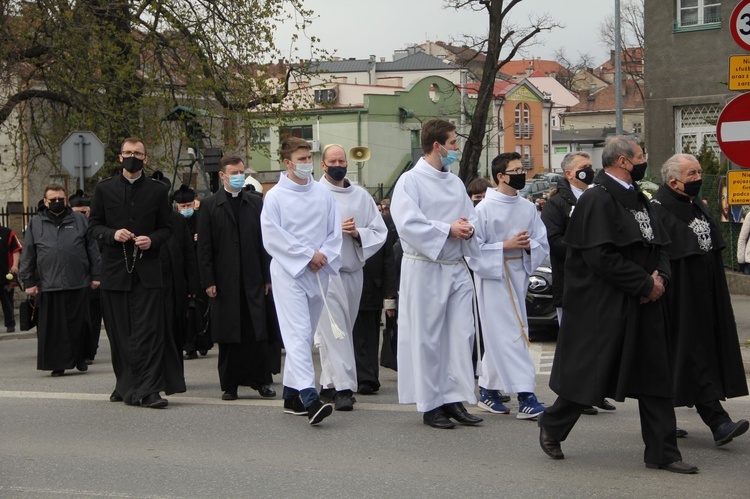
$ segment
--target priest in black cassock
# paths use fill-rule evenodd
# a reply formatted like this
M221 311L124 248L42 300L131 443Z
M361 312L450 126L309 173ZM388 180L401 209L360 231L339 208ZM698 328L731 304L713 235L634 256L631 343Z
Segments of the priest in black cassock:
M676 425L666 329L666 310L662 296L669 283L669 262L665 247L669 242L666 232L635 183L643 177L646 167L641 147L630 137L614 136L606 141L602 155L603 169L595 178L595 185L581 196L570 219L564 240L567 246L562 321L549 385L559 396L539 419L541 448L553 459L564 459L560 443L564 441L586 406L599 404L606 396L621 402L627 397L638 399L646 467L663 469L679 473L696 473L697 467L682 462L675 435Z
M716 446L721 446L747 431L750 423L743 419L734 423L720 403L722 399L749 395L733 311L721 254L725 246L718 225L705 204L698 195L702 184L701 166L694 156L687 154L677 154L666 161L662 168L663 183L652 201L655 211L661 218L672 242L668 248L671 267L671 282L665 296L669 312L669 333L674 377L675 407L694 406L704 423L711 429Z
M159 395L163 391L167 394L186 391L179 354L166 332L162 280L159 249L170 237L170 210L167 188L161 183L147 177L142 170L148 160L144 143L138 138L128 138L122 143L119 159L122 165L121 173L100 182L96 187L92 201L89 225L89 235L98 241L102 250L101 306L105 324L110 343L113 367L116 378L116 387L110 397L110 401L153 408L165 408L169 402Z
M202 200L198 225L198 260L201 284L210 298L210 322L213 339L219 344L218 368L223 400L237 400L239 386L250 386L264 397L274 397L277 393L272 389L271 358L275 338L269 338L266 313L266 296L270 291L270 259L263 246L260 225L262 202L261 197L244 190L245 166L241 157L227 154L220 161L220 175L222 185L218 192Z
M182 352L188 325L187 318L189 300L194 300L199 286L198 279L197 261L194 246L193 235L189 228L184 216L174 209L170 214L170 222L172 233L170 237L160 250L160 255L165 305L165 322L169 337L173 340L182 362ZM160 181L169 189L172 183L162 175L158 170L151 177Z

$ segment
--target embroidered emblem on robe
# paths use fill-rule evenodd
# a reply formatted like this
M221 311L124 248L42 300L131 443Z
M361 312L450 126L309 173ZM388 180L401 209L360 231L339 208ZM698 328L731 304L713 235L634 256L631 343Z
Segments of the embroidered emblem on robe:
M700 218L696 218L688 225L697 236L700 249L705 252L710 251L713 247L710 232L710 224L702 217Z
M629 210L633 215L639 225L639 228L641 232L643 237L648 241L654 240L654 235L652 227L650 222L650 218L647 210L644 207L641 211L633 210Z

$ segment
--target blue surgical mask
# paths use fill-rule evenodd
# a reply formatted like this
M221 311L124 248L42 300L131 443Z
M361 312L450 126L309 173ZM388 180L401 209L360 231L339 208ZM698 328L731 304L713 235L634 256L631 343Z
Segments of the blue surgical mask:
M329 166L325 165L327 166L327 173L334 181L338 182L342 181L345 177L347 172L347 166Z
M459 153L457 150L448 150L441 145L439 146L446 151L447 155L445 156L440 155L442 167L447 167L457 161Z
M234 190L239 190L244 187L245 177L244 173L238 173L240 174L228 175L229 180L228 183L230 188Z
M192 208L187 208L185 209L181 209L180 212L181 215L186 218L190 218L194 213L194 209Z

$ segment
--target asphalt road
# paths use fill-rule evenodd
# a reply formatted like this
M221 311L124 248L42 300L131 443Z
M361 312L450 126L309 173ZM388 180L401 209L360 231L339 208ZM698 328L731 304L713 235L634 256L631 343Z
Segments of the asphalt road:
M483 426L438 430L423 425L413 406L397 405L396 373L384 369L380 394L360 396L352 413L336 412L319 427L309 427L306 418L283 415L281 400L260 399L255 391L241 388L239 401L221 402L216 369L216 349L206 357L186 362L187 393L170 396L167 410L150 410L107 401L114 384L106 338L102 336L100 353L89 371L55 378L36 370L36 341L32 337L0 341L0 497L192 497L367 497L747 497L747 471L750 467L750 434L716 449L710 433L692 409L677 409L678 425L690 433L679 442L685 461L700 466L700 474L686 477L643 467L637 403L630 401L618 405L615 412L583 417L563 446L567 459L553 462L539 449L537 424L515 419L516 402L511 402L511 415L492 415L469 409L486 417ZM542 403L555 400L547 385L555 343L533 343L532 348L538 368L537 391ZM725 405L733 419L750 418L750 397L728 401ZM737 318L745 341L750 323L750 297L734 304L744 306ZM275 389L282 391L277 375Z

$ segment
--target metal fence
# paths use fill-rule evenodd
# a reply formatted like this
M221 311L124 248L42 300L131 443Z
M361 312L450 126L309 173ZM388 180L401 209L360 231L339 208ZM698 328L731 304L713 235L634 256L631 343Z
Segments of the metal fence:
M11 228L21 240L23 239L23 235L28 224L31 218L37 213L37 209L27 209L27 210L3 207L0 207L0 225Z

